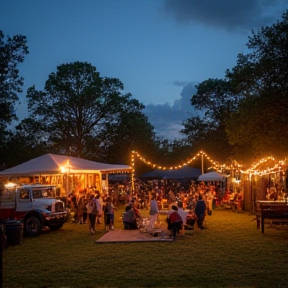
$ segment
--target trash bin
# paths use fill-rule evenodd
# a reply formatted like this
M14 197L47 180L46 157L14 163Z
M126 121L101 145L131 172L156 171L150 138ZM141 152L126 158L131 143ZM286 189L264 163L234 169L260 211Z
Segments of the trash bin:
M13 220L9 220L5 222L6 233L7 241L8 245L13 245L20 244L23 234L23 223L22 225L21 221Z
M7 242L6 235L5 226L1 224L0 227L0 250L2 247L2 252L5 249L7 249Z

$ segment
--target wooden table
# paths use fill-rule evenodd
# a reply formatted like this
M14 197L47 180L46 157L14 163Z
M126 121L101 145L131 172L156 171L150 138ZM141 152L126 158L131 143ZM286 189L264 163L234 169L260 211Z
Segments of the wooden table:
M276 223L288 223L288 203L283 201L272 201L260 200L256 202L259 203L261 211L260 217L261 227L261 232L264 233L264 223L265 219L269 219L273 222Z

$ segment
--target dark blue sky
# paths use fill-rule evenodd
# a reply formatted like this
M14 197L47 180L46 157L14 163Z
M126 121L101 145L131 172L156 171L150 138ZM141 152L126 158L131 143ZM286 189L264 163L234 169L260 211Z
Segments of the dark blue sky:
M272 23L279 19L288 6L288 0L141 0L0 0L0 29L7 35L23 34L27 36L30 51L19 71L25 80L24 90L34 84L39 91L43 89L49 74L56 71L58 65L75 61L86 61L95 66L102 76L113 77L121 80L127 92L144 104L164 105L165 103L173 107L175 101L182 101L182 90L190 83L198 83L211 78L224 78L225 69L235 66L238 53L245 52L245 45L252 30ZM26 110L24 96L18 108L19 115L24 115Z

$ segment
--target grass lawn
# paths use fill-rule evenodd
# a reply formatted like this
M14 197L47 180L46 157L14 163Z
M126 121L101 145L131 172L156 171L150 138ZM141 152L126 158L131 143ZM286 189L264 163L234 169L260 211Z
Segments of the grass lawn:
M96 234L89 234L87 224L82 225L67 223L58 231L46 231L37 238L23 238L20 245L11 246L3 252L3 287L11 288L56 287L68 288L95 287L227 287L288 287L288 230L277 230L273 228L266 228L264 235L256 227L255 217L245 212L238 213L227 210L214 210L212 215L206 217L206 226L204 230L186 231L185 237L180 237L174 242L154 242L103 244L95 244L95 240L99 239L105 232L104 225L98 225ZM120 218L124 208L123 207L116 212L115 219L115 229L122 229ZM141 215L146 216L148 210L141 210ZM163 215L160 220L165 221Z

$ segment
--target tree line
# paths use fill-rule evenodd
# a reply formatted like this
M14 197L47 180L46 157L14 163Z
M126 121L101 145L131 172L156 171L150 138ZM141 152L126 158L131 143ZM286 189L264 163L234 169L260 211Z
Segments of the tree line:
M89 63L76 61L59 65L48 77L43 90L36 90L35 86L29 87L26 92L28 117L19 121L15 110L24 82L18 67L22 63L29 52L27 39L24 35L7 36L0 30L0 161L1 169L10 167L47 153L63 154L101 162L129 164L131 150L138 151L149 159L160 159L162 165L176 164L200 150L204 150L220 162L232 157L243 163L262 156L273 155L281 157L286 156L288 145L288 131L286 127L288 119L288 11L286 11L278 21L270 26L266 26L252 32L247 41L247 52L238 54L236 66L226 71L223 79L208 79L196 85L197 93L191 96L191 105L196 109L202 111L201 116L195 116L183 122L184 127L181 131L185 136L183 140L178 140L163 146L155 135L154 128L143 113L144 105L132 97L132 93L124 93L124 85L118 78L102 77L96 67ZM15 128L11 129L11 124L16 122Z

